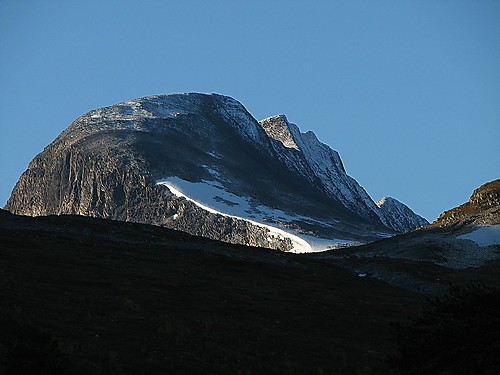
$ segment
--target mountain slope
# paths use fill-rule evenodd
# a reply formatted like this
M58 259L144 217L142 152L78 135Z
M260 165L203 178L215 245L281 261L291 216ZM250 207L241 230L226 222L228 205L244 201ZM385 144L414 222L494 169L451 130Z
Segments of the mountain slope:
M285 115L276 115L259 122L270 138L279 142L272 143L277 152L278 157L291 169L313 181L317 178L326 194L340 200L343 205L363 217L367 217L374 221L380 221L383 225L399 232L406 232L428 224L428 221L413 212L410 208L393 198L390 198L390 205L385 205L374 202L365 190L351 177L346 172L338 153L319 141L313 132L301 133L297 125L289 123Z
M438 294L444 290L442 284L452 273L460 271L463 276L461 282L477 279L500 287L500 224L499 220L500 200L500 179L483 185L474 191L468 203L444 212L436 222L414 231L364 245L342 250L331 251L309 255L321 259L333 259L345 268L406 288Z
M369 241L395 233L397 229L357 182L346 174L338 154L318 140L312 132L302 133L282 115L258 123L239 102L224 95L187 93L146 97L91 111L78 119L30 163L27 171L21 176L6 206L11 212L25 215L76 214L160 225L223 241L298 251L296 236L331 239L333 243ZM182 185L197 184L219 188L219 194L209 197L191 196L186 191L176 195L165 183L174 179ZM244 206L245 217L226 214L234 205ZM277 236L269 226L285 229L284 235ZM222 208L214 211L207 210L215 201ZM224 199L223 194L236 198L237 202ZM254 225L253 219L265 225Z
M401 232L407 232L419 227L421 227L429 224L429 222L425 219L413 212L409 207L395 199L390 197L385 197L376 202L376 204L382 212L388 224L393 228Z

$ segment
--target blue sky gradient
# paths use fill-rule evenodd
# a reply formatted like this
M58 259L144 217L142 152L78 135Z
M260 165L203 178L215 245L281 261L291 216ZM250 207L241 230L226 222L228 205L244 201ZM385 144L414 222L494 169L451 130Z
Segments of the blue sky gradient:
M339 151L348 173L363 185L375 201L385 195L397 198L431 221L443 211L466 201L474 188L500 176L500 2L496 1L203 1L28 1L0 0L0 206L4 205L17 179L33 158L76 118L92 109L147 95L189 91L221 93L239 99L258 120L282 112L303 131L313 130L320 140Z

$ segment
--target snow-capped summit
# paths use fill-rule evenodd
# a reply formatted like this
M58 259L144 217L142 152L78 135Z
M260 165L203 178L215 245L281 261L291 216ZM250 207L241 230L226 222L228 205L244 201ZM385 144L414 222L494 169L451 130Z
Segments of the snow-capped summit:
M26 215L77 214L161 225L199 235L229 242L268 247L289 251L311 251L354 242L365 242L413 228L399 211L379 208L360 185L347 174L338 153L319 140L313 132L302 133L297 125L290 123L284 115L274 116L259 122L235 99L217 94L183 93L145 97L94 110L76 120L40 154L36 156L18 182L6 206L12 212Z
M364 189L358 182L347 174L338 153L327 145L319 141L315 134L311 131L301 133L297 125L289 123L285 115L279 115L270 117L259 122L269 136L278 141L287 149L281 149L277 145L278 157L290 168L295 169L297 173L304 175L313 183L320 186L328 196L338 199L348 209L372 220L381 222L383 225L399 232L414 229L422 225L417 223L412 227L406 217L404 223L399 223L398 218L391 217L391 213L379 208Z
M427 220L414 212L407 206L399 201L391 197L384 197L376 202L376 204L384 214L389 225L393 228L401 232L405 232L430 224Z
M266 138L256 121L240 102L230 97L218 94L185 93L148 96L128 101L90 111L72 124L68 130L76 131L78 126L83 130L93 130L96 126L101 130L109 129L118 130L124 130L128 129L148 132L157 131L159 126L163 123L175 120L184 124L191 117L198 117L202 118L204 114L210 111L224 119L226 124L237 130L242 136L261 143ZM185 130L198 133L213 131L215 124L209 121L205 121L196 127L185 126Z

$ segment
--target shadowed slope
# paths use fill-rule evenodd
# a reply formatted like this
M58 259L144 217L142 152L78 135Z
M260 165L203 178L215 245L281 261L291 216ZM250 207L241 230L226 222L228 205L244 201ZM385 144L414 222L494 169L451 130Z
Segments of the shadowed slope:
M30 356L33 344L42 355L40 367L53 359L64 366L64 373L98 374L103 373L138 374L191 373L283 373L360 372L387 373L381 360L391 349L389 321L403 318L416 309L422 299L420 295L372 280L362 279L328 262L319 262L268 250L224 244L153 226L67 216L39 218L16 217L3 212L0 216L0 321L2 332L11 332L0 338L0 362L13 354L22 363L36 360ZM5 325L27 328L13 332L4 329Z

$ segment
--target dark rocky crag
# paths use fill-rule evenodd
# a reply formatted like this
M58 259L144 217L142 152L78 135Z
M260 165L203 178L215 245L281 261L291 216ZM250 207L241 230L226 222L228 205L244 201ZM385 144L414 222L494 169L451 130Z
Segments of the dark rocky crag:
M356 181L347 175L337 153L318 141L312 132L301 133L295 125L283 122L292 143L283 142L277 133L269 134L270 120L259 124L238 101L222 95L189 93L147 97L92 111L79 118L33 160L18 181L5 208L13 213L32 216L72 214L159 225L226 242L269 247L286 251L293 248L290 238L270 237L267 229L247 221L208 212L183 198L176 197L166 187L155 184L159 179L175 175L189 182L216 180L228 191L254 199L258 203L296 215L298 220L284 225L299 232L317 236L370 241L382 233L395 233L402 230L391 223ZM327 157L326 167L318 160L318 155ZM218 173L215 178L210 169Z

